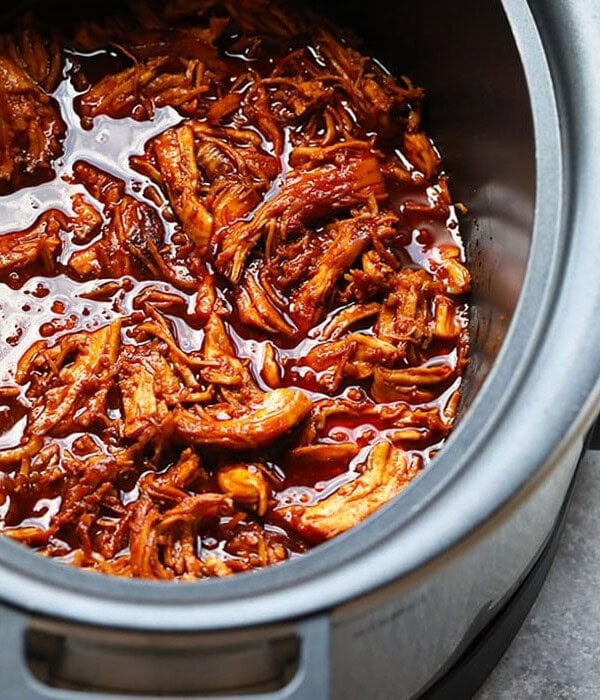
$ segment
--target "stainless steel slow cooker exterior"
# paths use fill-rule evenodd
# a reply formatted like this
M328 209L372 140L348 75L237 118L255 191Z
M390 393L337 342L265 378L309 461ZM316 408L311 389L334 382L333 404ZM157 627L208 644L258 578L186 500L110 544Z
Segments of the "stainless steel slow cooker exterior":
M475 273L472 359L462 422L431 468L369 521L301 558L270 569L225 580L180 584L120 580L60 567L7 540L0 541L0 697L44 699L127 697L135 692L147 697L189 693L192 697L321 698L397 698L418 696L434 682L493 616L495 611L525 576L545 542L565 498L587 429L600 408L600 284L600 196L600 84L595 77L600 47L600 3L596 0L505 0L487 3L445 0L420 8L386 0L372 2L356 28L393 69L395 63L428 87L432 130L454 176L454 192L468 203L472 213L466 223L469 253ZM335 9L352 20L353 4Z

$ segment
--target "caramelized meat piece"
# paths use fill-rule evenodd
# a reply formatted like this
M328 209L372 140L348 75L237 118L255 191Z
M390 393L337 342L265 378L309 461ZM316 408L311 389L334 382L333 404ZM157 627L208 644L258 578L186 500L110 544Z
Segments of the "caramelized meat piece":
M73 426L85 426L103 413L107 392L107 382L113 375L120 344L120 322L114 323L91 333L77 333L65 336L54 346L42 340L33 345L18 364L15 379L20 382L31 381L27 394L32 403L31 418L27 431L34 435L64 435L73 431Z
M55 34L45 37L40 30L41 23L37 27L34 14L30 12L25 15L17 32L13 36L5 35L0 38L1 53L7 56L28 75L31 80L46 94L53 92L60 81L62 65L62 56L58 38Z
M442 279L445 290L448 294L458 295L467 293L470 289L470 274L466 267L460 260L460 251L456 246L448 245L444 245L439 248L440 261L435 267L439 277Z
M236 293L236 304L240 320L245 324L259 329L267 333L291 336L298 330L289 323L284 316L284 312L277 300L273 301L271 297L250 271L245 276Z
M205 493L184 498L176 505L162 513L149 497L143 494L133 507L130 538L131 560L131 571L134 576L163 579L172 578L176 575L189 574L196 577L202 574L202 567L196 555L195 541L197 529L203 521L230 514L233 508L232 500L221 494Z
M44 271L50 273L55 269L56 257L62 245L60 233L68 225L62 212L52 211L47 214L43 214L31 228L24 231L0 235L0 272L16 270L39 263Z
M382 227L387 234L394 219L389 216L373 217L368 215L345 221L332 225L332 240L320 261L316 273L305 281L294 298L292 306L292 314L301 329L308 329L318 322L326 309L328 298L336 282L362 253L366 248L372 236L381 234L377 229Z
M352 106L357 109L368 131L373 130L382 136L387 137L397 134L405 121L400 117L406 114L405 109L411 102L419 102L423 94L421 88L414 88L409 83L404 86L398 85L396 81L377 67L366 57L362 56L354 49L337 41L329 31L322 31L318 39L317 49L334 74L340 81L343 88L352 100Z
M74 169L75 175L93 197L103 205L104 220L97 223L100 235L91 245L76 250L68 260L68 266L79 278L120 277L128 275L135 276L153 273L165 277L179 286L182 282L161 249L164 238L164 227L156 210L152 206L125 193L124 183L111 175L87 163L77 162Z
M427 181L431 181L438 172L440 165L440 157L429 138L422 132L411 132L407 131L404 135L403 140L403 151L415 170L423 176Z
M213 411L206 410L201 413L183 409L176 409L173 413L176 437L198 445L213 446L236 450L252 450L272 444L301 422L311 410L311 402L302 392L286 389L277 389L267 395L260 404L253 406L241 416L230 416L225 408L217 406Z
M50 276L57 272L64 243L74 242L79 243L87 241L100 229L102 218L95 208L80 193L72 197L73 216L69 216L57 209L51 209L40 216L31 227L25 230L0 235L0 274L19 271L20 276L31 276L40 271Z
M359 523L399 493L415 474L410 471L405 453L385 442L380 442L375 445L370 452L363 470L353 480L339 488L336 493L311 506L294 506L281 508L276 512L287 524L311 541L320 541L329 539L345 531Z
M206 381L219 387L220 394L227 401L237 404L246 404L251 401L260 402L264 397L263 393L257 387L247 367L238 357L234 346L221 319L217 314L213 312L206 323L202 353L207 365L202 371L202 376Z
M58 109L53 100L12 60L4 55L0 55L0 193L6 193L31 182L34 176L47 180L53 177L52 164L54 159L61 155L62 151L61 141L65 133L65 126Z
M384 182L376 160L372 155L359 156L348 154L337 163L329 163L315 169L294 171L289 174L279 193L267 201L256 211L250 222L236 222L224 235L216 263L219 270L233 282L239 281L247 256L257 243L270 221L276 219L280 235L286 236L321 218L368 203L370 199L382 202L387 196Z
M199 112L199 98L209 90L206 68L203 62L197 59L186 59L180 54L158 55L160 56L137 64L123 72L106 76L81 96L79 105L84 127L91 128L94 118L102 114L118 119L130 116L140 121L153 118L156 108L168 106L176 107L189 116ZM138 54L152 51L152 47L141 47L132 47L132 51ZM162 49L168 51L171 47L167 45Z
M371 335L360 333L352 333L340 340L324 342L311 349L307 355L300 359L299 365L308 367L319 374L319 385L326 391L330 392L338 389L343 378L348 377L361 380L371 377L376 369L382 365L390 366L398 362L402 355L401 351L396 345L389 343Z
M223 492L230 495L235 501L256 511L259 516L263 516L266 512L270 493L268 482L259 465L233 464L221 468L218 472L217 477L219 486Z
M205 209L198 196L199 176L194 147L194 139L191 127L186 126L165 132L155 143L154 148L157 155L158 164L168 191L170 201L174 210L182 222L185 230L201 251L205 250L210 240L212 229L212 215Z
M56 38L45 39L36 29L31 13L26 18L18 33L14 36L6 35L0 36L0 193L4 194L36 181L52 179L52 162L63 153L61 142L65 134L65 127L57 103L49 96L59 82L62 65L62 57Z
M184 229L197 246L200 253L204 255L214 231L218 234L235 222L249 214L259 202L259 193L264 193L278 170L273 158L260 152L256 147L256 133L229 129L212 129L199 122L192 122L183 126L167 131L152 141L152 149L156 162L157 172L173 209L184 225ZM244 147L234 144L241 141Z
M448 364L440 363L440 364L421 367L413 367L406 369L389 369L382 367L375 368L372 391L375 400L383 402L402 400L417 402L433 400L439 392L436 385L446 383L455 376L455 369Z
M312 468L332 465L347 468L350 461L359 454L359 448L355 443L345 443L319 444L312 444L291 449L286 458L286 467L295 469Z
M168 413L168 401L171 396L177 396L181 390L181 382L165 358L159 351L155 342L138 348L131 346L124 349L120 362L119 373L119 386L123 405L124 423L124 435L129 438L136 437L152 426L158 427Z
M154 210L146 204L137 201L126 195L110 212L110 219L103 229L103 236L89 247L77 251L69 258L68 265L80 278L117 277L136 274L136 267L140 264L151 269L157 261L159 255L155 252L162 233L160 221ZM124 248L130 255L123 255Z

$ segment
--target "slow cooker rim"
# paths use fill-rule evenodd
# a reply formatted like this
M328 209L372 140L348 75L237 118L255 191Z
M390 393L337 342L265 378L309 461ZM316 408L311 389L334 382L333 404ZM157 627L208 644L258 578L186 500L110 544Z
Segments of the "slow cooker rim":
M12 542L0 541L0 562L7 571L0 582L0 594L4 600L51 616L57 614L75 621L132 628L173 629L214 628L216 615L206 615L207 609L233 605L233 600L252 608L252 599L266 596L273 590L296 590L306 581L336 566L350 566L357 553L382 540L392 532L407 527L408 522L431 506L434 501L469 463L465 455L489 438L518 385L518 378L531 366L537 335L523 334L533 307L538 308L542 299L548 308L559 281L557 270L552 270L551 255L546 261L547 244L556 245L561 238L549 223L559 229L561 221L559 194L564 185L562 168L557 166L560 161L559 124L551 79L533 19L524 0L502 0L522 57L532 98L538 156L538 170L535 232L524 289L538 285L537 295L523 293L510 330L497 362L468 413L476 418L465 419L430 469L396 501L388 505L358 528L320 547L301 559L262 571L240 575L224 581L204 581L198 584L177 584L113 579L71 569L46 560ZM296 607L272 612L272 617L306 614L324 605L323 599L307 600L302 595ZM251 615L221 617L221 627L264 622L264 606L259 605ZM423 552L422 565L458 540L454 537L440 539L438 551ZM556 200L545 204L538 194L542 190L556 192ZM496 500L479 514L485 519L502 504ZM520 370L512 379L511 391L504 391L509 368ZM477 523L471 520L463 522L462 535L468 534ZM67 606L57 605L60 592L70 597L72 603ZM523 476L523 484L540 468L537 464ZM408 572L396 563L393 576ZM340 592L338 603L348 596L348 591ZM177 606L183 609L175 618L172 613ZM540 275L547 275L543 285L538 284ZM494 395L502 398L502 402L492 402ZM540 65L545 79L540 81ZM45 595L34 595L37 590Z

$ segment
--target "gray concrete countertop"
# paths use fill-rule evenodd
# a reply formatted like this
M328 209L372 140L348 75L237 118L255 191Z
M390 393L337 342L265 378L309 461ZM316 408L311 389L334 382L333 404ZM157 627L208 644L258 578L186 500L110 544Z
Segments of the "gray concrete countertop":
M518 634L500 662L476 697L476 700L566 699L587 700L600 699L600 451L587 453L581 466L561 542L554 562L538 598Z

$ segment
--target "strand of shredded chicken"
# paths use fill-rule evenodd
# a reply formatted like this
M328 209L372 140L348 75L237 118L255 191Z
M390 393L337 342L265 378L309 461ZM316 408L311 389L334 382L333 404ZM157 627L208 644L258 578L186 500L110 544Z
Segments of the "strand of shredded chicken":
M301 7L276 0L135 0L120 16L77 15L56 26L51 5L25 17L0 35L0 198L23 212L22 223L0 232L0 304L4 322L0 354L0 532L48 556L83 568L122 576L186 580L227 575L281 562L354 527L400 493L437 453L454 425L468 346L465 297L471 285L441 158L419 122L423 90L387 74L339 31Z

